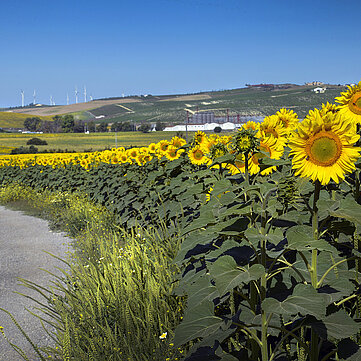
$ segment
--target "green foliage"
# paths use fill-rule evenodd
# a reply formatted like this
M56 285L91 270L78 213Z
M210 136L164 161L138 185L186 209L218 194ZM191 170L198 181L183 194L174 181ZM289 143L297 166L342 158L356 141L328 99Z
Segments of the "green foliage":
M38 148L33 145L30 145L30 147L24 147L22 146L18 148L11 149L11 153L9 154L34 154L38 153Z
M24 127L29 131L33 132L38 131L41 125L42 120L38 117L29 117L24 120Z
M26 144L29 145L47 145L49 144L45 141L47 140L40 139L35 137L30 139L29 139Z
M177 294L189 296L183 322L177 328L175 334L176 347L194 341L187 359L226 359L224 354L235 360L332 360L339 359L356 360L361 352L358 344L360 327L356 300L359 290L358 261L360 254L354 245L359 236L361 206L354 198L354 190L358 182L358 173L339 185L315 186L306 180L290 179L291 174L290 165L286 162L279 166L277 172L267 177L255 176L249 181L238 176L215 177L208 180L214 189L211 193L210 201L200 207L199 216L183 229L184 240L175 261L182 270Z
M99 132L105 132L109 129L107 129L108 127L108 123L103 122L101 123L96 126L96 131Z
M75 124L73 115L69 114L67 114L63 116L61 120L61 126L62 130L64 133L68 133L73 132L74 126Z
M138 131L145 133L149 132L151 128L150 124L144 123L142 124L138 127Z

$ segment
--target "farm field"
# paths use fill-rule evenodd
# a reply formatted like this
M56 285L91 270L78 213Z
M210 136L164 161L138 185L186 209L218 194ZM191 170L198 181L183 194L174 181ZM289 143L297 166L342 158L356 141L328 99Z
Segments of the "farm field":
M228 90L206 92L189 95L139 96L133 97L96 100L90 102L60 106L18 109L13 111L29 116L34 115L59 115L69 113L74 114L75 118L81 120L93 120L99 122L131 121L136 122L152 122L161 121L167 123L175 123L184 122L187 108L190 112L199 111L212 111L225 113L228 109L231 114L239 114L243 116L265 116L273 114L281 108L285 107L294 110L301 118L305 116L309 109L320 107L322 103L331 102L345 89L343 86L329 85L325 93L314 93L311 86L299 86L293 85L287 89L264 90L252 88L243 88ZM0 117L0 127L5 125L6 118ZM104 115L100 120L94 117Z
M91 149L94 151L115 147L115 132L109 133L92 133L88 134L78 133L40 134L22 134L0 133L0 148L4 148L25 146L28 140L35 137L46 141L49 145L42 145L35 146L40 150L51 149L72 150L81 152L85 150ZM160 141L162 139L170 140L177 133L173 132L153 132L149 133L133 132L117 132L117 146L129 147L130 146L146 146L151 143Z
M20 113L12 112L1 112L0 110L0 127L5 128L22 128L23 126L24 120L30 116L30 115ZM52 120L52 116L38 116L43 120Z

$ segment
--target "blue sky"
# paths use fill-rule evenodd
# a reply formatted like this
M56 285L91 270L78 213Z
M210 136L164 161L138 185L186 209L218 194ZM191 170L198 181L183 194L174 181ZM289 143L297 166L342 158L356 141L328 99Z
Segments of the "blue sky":
M20 89L25 90L25 104L32 102L33 89L37 94L37 102L49 104L50 94L57 104L65 104L67 92L71 103L75 101L74 92L75 85L81 91L86 84L88 94L95 98L137 94L158 94L183 93L244 87L245 83L280 83L289 82L301 84L307 81L318 80L331 83L352 83L361 80L361 21L361 1L345 2L330 0L259 0L254 2L239 0L105 0L101 1L85 0L0 0L0 107L21 105Z

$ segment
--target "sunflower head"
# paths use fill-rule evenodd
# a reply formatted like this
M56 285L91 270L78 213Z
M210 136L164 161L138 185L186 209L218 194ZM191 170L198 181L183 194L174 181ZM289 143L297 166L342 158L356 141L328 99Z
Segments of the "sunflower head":
M192 164L200 165L208 163L210 160L206 155L204 148L199 145L196 145L196 146L190 149L188 153L189 158Z
M246 130L249 130L250 129L255 131L259 129L259 125L261 124L253 121L247 121L246 123L242 124L242 128Z
M180 148L187 143L186 142L184 139L177 136L174 136L171 141L171 145L172 145L177 148Z
M166 152L165 153L166 158L171 161L178 159L181 155L184 150L178 150L178 147L177 147L173 145L169 145Z
M272 137L276 139L284 144L287 142L287 136L289 132L283 125L282 121L280 119L277 115L270 115L272 116L267 116L260 125L259 130L258 136L261 137Z
M204 143L207 139L207 138L206 134L202 131L197 131L194 136L194 142L195 144L199 144L199 145Z
M340 112L336 113L329 112L325 114L316 109L309 113L303 121L298 126L296 130L291 137L289 143L291 150L290 155L293 155L292 166L295 171L295 175L311 178L313 181L318 180L324 185L329 183L332 178L337 184L344 178L345 174L352 172L355 168L354 162L358 159L360 149L354 146L360 136L356 134L356 128L354 124L351 120L344 117Z
M209 155L212 160L225 155L228 153L227 145L222 142L217 142L211 146Z
M157 147L156 143L150 143L148 146L148 148L149 152L154 153L157 151Z
M240 128L232 139L230 146L230 148L233 154L242 154L251 153L255 151L259 146L259 140L256 136L257 131L250 129L248 129Z
M348 90L345 92L341 92L341 96L335 98L335 101L340 104L338 107L340 113L343 114L352 121L356 123L361 123L361 81L356 85L352 86L348 86Z
M291 131L297 124L299 120L298 117L297 113L296 113L292 110L287 109L285 108L281 108L276 114L276 115L280 121L283 127L290 130Z
M165 153L169 145L169 142L166 140L161 140L158 144L158 146L160 153Z
M334 104L327 102L326 104L322 104L322 107L320 111L322 115L325 115L330 112L333 113L333 114L338 112L338 106L335 104Z

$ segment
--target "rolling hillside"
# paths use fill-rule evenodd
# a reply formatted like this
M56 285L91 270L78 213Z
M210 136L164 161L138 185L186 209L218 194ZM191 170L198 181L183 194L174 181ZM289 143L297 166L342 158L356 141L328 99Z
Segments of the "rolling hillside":
M330 85L325 85L327 92L320 94L313 93L314 86L301 86L289 84L282 87L270 90L255 87L218 91L206 92L195 94L187 94L152 96L153 95L121 98L100 99L88 102L61 106L48 106L17 109L10 113L0 113L0 127L14 126L10 119L17 114L24 118L35 115L51 117L58 115L70 113L74 114L76 119L112 122L119 121L152 122L161 121L167 123L175 123L184 122L187 110L191 112L211 110L220 113L238 114L242 116L266 116L274 113L283 107L291 109L298 113L299 117L304 117L308 110L321 106L322 103L333 102L335 97L345 90L344 86Z

